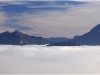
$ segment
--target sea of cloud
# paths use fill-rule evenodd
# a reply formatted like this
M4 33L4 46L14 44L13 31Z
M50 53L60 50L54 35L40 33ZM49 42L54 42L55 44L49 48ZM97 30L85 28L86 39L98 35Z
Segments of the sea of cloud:
M30 45L20 46L4 45L0 45L0 74L100 74L100 46L78 46L54 47L48 47L44 45Z

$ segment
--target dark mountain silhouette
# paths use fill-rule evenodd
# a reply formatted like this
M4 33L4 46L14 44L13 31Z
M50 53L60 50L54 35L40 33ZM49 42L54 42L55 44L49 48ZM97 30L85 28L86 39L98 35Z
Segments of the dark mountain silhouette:
M66 37L51 38L47 38L32 36L28 35L21 32L17 30L16 30L13 32L11 32L7 31L0 34L0 44L9 45L20 45L35 44L39 44L37 45L46 44L50 44L47 46L74 46L75 44L75 46L80 44L81 45L100 45L100 24L97 25L88 32L80 36L74 36L73 39L65 38ZM71 42L68 41L73 41Z
M79 44L84 45L100 45L100 24L97 25L88 32L82 35L77 38L70 40L72 41Z
M52 43L46 46L80 46L80 45L70 41L66 42L58 42Z
M0 34L0 44L5 44L10 45L8 44L15 45L20 45L33 44L48 44L49 43L46 39L42 37L30 36L21 32L17 30L15 30L15 31L11 33L12 32L7 31Z
M81 36L77 35L72 38L75 39Z
M48 41L50 41L50 43L61 42L65 42L66 40L66 42L70 40L69 38L61 37L50 37L52 38L47 38Z

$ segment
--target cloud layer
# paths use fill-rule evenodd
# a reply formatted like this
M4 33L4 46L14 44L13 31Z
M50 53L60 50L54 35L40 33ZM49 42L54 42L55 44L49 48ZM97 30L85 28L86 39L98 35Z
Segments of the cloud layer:
M36 45L17 46L6 46L0 45L0 74L99 74L100 72L100 58L99 60L100 54L100 50L99 52L100 47L98 46L92 46L72 47L47 47L43 45L42 46Z

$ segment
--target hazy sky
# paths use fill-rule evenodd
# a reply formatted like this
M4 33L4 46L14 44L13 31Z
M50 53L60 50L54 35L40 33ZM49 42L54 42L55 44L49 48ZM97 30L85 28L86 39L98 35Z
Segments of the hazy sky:
M66 37L71 38L76 35L81 35L87 32L96 25L100 23L100 1L75 1L77 0L71 1L41 1L43 0L35 1L22 1L16 0L8 1L10 0L6 0L4 1L0 1L0 32L2 32L7 30L12 31L15 29L17 29L25 33L32 35L47 37Z

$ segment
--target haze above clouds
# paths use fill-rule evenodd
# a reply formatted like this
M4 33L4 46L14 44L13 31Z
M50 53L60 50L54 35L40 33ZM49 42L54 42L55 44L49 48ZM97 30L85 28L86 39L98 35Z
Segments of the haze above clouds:
M5 45L7 46L0 45L0 74L98 74L100 73L99 69L100 71L100 47L98 46L84 46L68 47L47 47L44 45L41 46L37 45L31 45L21 46L17 46Z
M15 0L17 1L0 1L0 32L7 31L5 30L14 31L12 30L17 29L25 33L32 35L47 37L69 37L71 38L76 35L81 35L89 31L91 28L100 23L100 14L99 16L100 8L100 1L19 1Z

